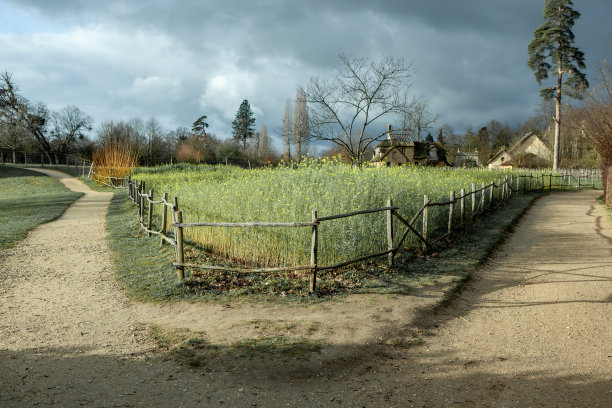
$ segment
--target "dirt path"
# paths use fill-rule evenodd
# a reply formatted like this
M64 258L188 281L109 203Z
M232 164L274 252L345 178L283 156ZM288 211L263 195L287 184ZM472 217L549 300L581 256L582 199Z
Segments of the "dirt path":
M612 406L612 328L609 317L612 311L612 228L601 208L594 202L597 192L563 193L542 198L528 213L511 238L451 306L434 316L428 310L446 286L427 288L402 298L359 296L344 302L309 307L271 307L263 305L143 305L128 301L115 283L104 232L104 218L111 194L93 192L76 180L49 170L71 188L86 193L57 220L35 229L19 246L0 254L0 349L0 407L46 406L147 407L244 406L517 406ZM320 352L302 360L284 356L251 359L230 353L232 341L257 335L262 329L252 322L264 320L276 330L327 341ZM187 370L156 350L143 328L151 324L203 331L207 341L219 348L215 359L195 370Z

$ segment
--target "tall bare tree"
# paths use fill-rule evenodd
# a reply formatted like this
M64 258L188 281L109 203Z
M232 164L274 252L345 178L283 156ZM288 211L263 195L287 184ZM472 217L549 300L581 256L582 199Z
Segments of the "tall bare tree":
M91 131L93 122L93 118L75 106L66 106L60 110L52 113L52 129L50 133L53 142L57 147L56 152L61 155L68 153L69 149L74 146L78 139L82 139L85 132Z
M290 100L287 100L285 106L284 115L282 125L283 154L286 160L291 160L291 146L293 142L293 129L292 112L292 108Z
M300 161L303 155L307 153L308 149L308 142L310 137L309 116L306 96L303 88L298 88L294 111L294 121L293 140L295 148L296 161Z
M432 113L429 108L429 103L425 100L423 96L415 97L407 104L408 108L402 115L402 128L406 130L404 138L408 137L411 135L418 141L423 140L423 134L432 130L434 125L438 118L438 115Z
M342 148L351 158L354 164L361 165L364 160L364 152L371 144L385 136L383 120L391 121L390 117L400 118L408 109L405 97L407 90L410 86L412 67L401 58L385 57L377 61L366 58L351 57L340 55L341 66L337 69L336 76L331 80L315 77L310 79L306 92L306 97L311 106L310 114L311 122L311 139L330 142ZM376 124L380 125L377 129Z
M612 68L606 63L599 69L600 75L601 83L590 91L583 105L582 131L592 142L595 146L601 158L604 169L603 179L605 200L608 205L612 207Z
M5 72L0 75L0 123L21 129L34 137L42 150L51 162L52 149L51 145L45 134L45 128L49 116L49 112L45 105L41 103L33 105L25 98L18 94L18 89L12 80L12 74Z
M259 140L258 153L259 157L265 160L269 156L271 148L269 137L266 125L262 123L259 135Z

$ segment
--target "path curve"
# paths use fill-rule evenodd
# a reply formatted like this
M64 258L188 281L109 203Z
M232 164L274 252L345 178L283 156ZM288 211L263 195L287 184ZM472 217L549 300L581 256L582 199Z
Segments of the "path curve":
M311 308L271 308L259 305L238 305L235 312L245 319L263 314L281 319L310 315L322 320L333 316L338 327L352 324L348 314L359 308L356 321L388 320L402 332L419 333L423 345L406 348L375 344L376 327L352 327L341 337L328 327L322 335L334 337L336 354L306 362L284 361L247 363L231 360L192 372L176 365L154 350L141 325L155 320L196 330L227 331L226 336L240 335L241 324L222 324L229 309L222 305L140 305L127 299L116 284L105 238L104 219L112 194L93 192L81 182L56 171L36 169L61 180L72 189L86 193L57 220L34 229L21 244L0 254L0 273L7 276L0 287L0 407L47 406L147 406L151 407L242 406L369 406L425 407L464 406L518 407L531 406L612 406L612 331L609 317L612 311L612 228L604 211L594 200L598 192L559 193L542 198L528 213L507 242L452 305L433 316L417 311L434 303L438 292L393 301L388 299L350 301ZM368 348L344 356L345 351L369 338Z

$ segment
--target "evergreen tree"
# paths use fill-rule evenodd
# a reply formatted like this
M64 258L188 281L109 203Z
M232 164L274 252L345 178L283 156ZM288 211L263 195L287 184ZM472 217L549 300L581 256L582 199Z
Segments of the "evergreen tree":
M245 99L241 104L237 113L235 119L232 123L232 133L235 140L242 143L245 150L246 148L247 140L254 138L254 129L255 120L253 112L247 99Z
M193 123L192 127L192 131L194 134L205 135L206 131L206 130L209 126L210 125L206 122L207 116L204 115L200 117Z
M553 169L558 169L561 120L561 106L562 94L575 98L582 99L583 94L588 85L585 74L579 69L585 69L584 54L577 47L573 46L574 40L573 27L580 14L572 8L573 4L571 0L546 0L543 15L544 23L534 31L534 37L528 46L528 67L534 71L535 77L539 85L551 75L556 76L556 85L540 90L542 97L546 99L554 99L556 107L553 163Z

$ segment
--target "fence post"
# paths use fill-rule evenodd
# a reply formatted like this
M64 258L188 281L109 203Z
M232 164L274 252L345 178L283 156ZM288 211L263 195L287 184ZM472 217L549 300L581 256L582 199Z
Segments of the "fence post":
M449 209L448 226L448 233L450 234L452 231L452 227L454 212L455 192L451 190L449 195L450 201Z
M465 190L463 187L460 191L461 196L460 201L460 225L462 228L464 224L465 214Z
M151 189L149 190L148 205L148 216L147 229L150 231L152 229L153 209L153 190ZM150 237L152 232L148 232L148 237Z
M473 219L475 217L476 199L476 187L475 183L471 183L472 198L471 205L471 215Z
M85 177L85 160L83 160L82 173L82 177Z
M482 182L481 185L481 212L485 213L484 212L485 208L485 197L486 191L485 182Z
M489 209L492 209L493 205L493 199L495 183L494 181L490 183L489 200Z
M519 176L521 175L517 176L516 183L517 195L520 194L520 184L521 176ZM524 190L524 182L523 184L523 192Z
M393 250L393 211L390 209L386 211L387 218L386 216L387 224L387 232L388 250ZM388 257L388 263L389 267L393 267L393 260L394 254L389 252ZM392 207L393 203L392 199L387 199L387 207Z
M140 218L141 210L141 191L142 181L141 181L139 182L138 182L136 186L135 185L136 191L135 199L138 209L138 213Z
M141 183L140 208L140 223L143 224L144 224L144 199L145 183L143 180Z
M317 271L318 259L318 224L317 211L313 209L312 214L312 230L311 253L311 266L309 288L309 294L315 294L316 288Z
M166 231L167 211L167 205L164 203L167 202L168 194L169 193L164 193L163 196L162 211L161 232L162 236L160 239L160 246L163 246L164 242L163 236L165 235Z
M44 167L44 156L42 152L41 155L41 167Z
M424 195L424 203L422 228L422 236L425 241L427 240L428 224L428 206L429 200L428 195ZM427 247L425 243L422 244L423 252L425 252L427 248Z
M175 211L174 215L176 246L176 257L178 265L177 266L177 276L180 283L184 280L184 266L181 265L184 263L183 237L183 228L175 225L182 223L182 215L181 211Z
M503 193L503 198L504 200L511 196L511 192L510 188L509 179L507 175L504 177L503 186L504 184Z
M549 174L549 191L552 190L552 170Z

